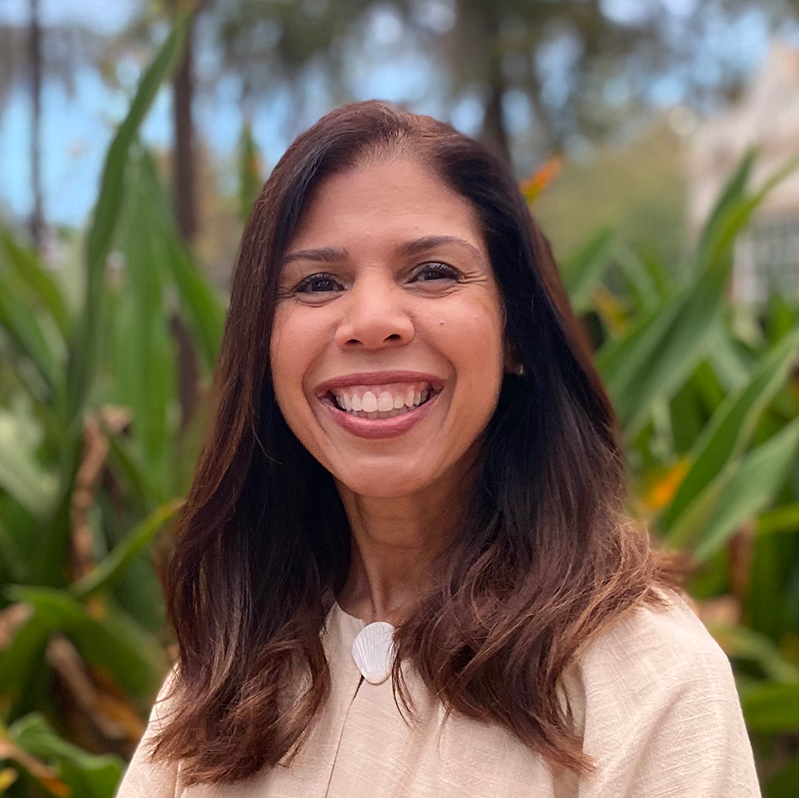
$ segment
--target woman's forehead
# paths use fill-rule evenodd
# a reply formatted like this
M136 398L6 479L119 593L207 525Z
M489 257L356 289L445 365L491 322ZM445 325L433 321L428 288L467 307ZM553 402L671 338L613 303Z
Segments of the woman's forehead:
M380 239L394 238L396 245L412 246L415 240L439 238L441 244L447 239L460 239L479 251L483 251L483 236L477 213L467 200L447 185L433 169L416 161L405 158L393 158L388 160L356 166L326 178L313 193L287 251L287 256L296 250L331 247L346 248L348 238L357 237Z

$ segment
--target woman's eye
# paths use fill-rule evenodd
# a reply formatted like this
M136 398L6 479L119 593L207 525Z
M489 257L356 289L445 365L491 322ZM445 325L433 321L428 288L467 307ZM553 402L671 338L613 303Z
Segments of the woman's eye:
M295 293L325 293L337 290L339 283L334 277L328 274L321 273L307 276L295 288Z
M438 262L430 262L423 265L416 273L417 279L423 281L427 281L443 279L458 279L460 275L458 270L444 263Z
M298 283L294 289L294 294L311 295L326 294L342 290L342 286L336 277L328 273L316 273L306 277ZM459 280L460 272L453 267L441 262L429 262L422 265L415 273L413 279L416 281L425 282L449 280Z

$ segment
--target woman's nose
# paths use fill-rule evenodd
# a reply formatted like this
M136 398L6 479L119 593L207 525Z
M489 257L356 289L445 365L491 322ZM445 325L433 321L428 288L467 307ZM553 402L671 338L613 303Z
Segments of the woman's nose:
M339 346L348 348L363 347L368 349L377 348L387 345L402 345L412 340L414 333L414 325L404 304L407 298L393 280L382 277L364 278L353 285L346 300L339 305L344 312L336 333L336 342Z

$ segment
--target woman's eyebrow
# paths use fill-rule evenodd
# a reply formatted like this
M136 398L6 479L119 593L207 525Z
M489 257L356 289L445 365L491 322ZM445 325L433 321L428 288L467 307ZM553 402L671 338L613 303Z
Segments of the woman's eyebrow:
M479 250L464 239L449 235L433 235L407 241L398 245L396 250L399 254L407 257L416 255L443 245L454 245L468 250L482 262L483 257ZM295 261L304 260L328 263L339 262L348 258L349 254L346 249L333 247L325 247L321 248L301 250L286 255L282 260L282 266Z
M407 256L413 256L437 247L444 245L453 245L468 249L476 257L482 262L484 257L477 248L464 239L455 236L447 235L432 235L402 243L397 247L397 251L402 255Z
M328 263L338 262L347 258L348 256L347 250L333 247L325 247L323 248L302 250L287 254L282 260L282 266L298 260L307 260Z

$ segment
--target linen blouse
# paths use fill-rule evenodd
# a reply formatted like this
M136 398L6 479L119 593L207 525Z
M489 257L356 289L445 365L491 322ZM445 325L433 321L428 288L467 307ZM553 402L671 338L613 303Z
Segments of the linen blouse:
M587 753L594 757L596 771L580 778L568 771L553 768L503 728L453 715L443 724L443 708L405 662L402 667L419 715L419 725L406 724L393 699L391 678L377 685L364 680L351 655L352 642L365 623L333 604L322 636L331 671L331 695L293 763L266 769L237 784L181 786L181 764L148 762L146 744L169 710L167 702L155 703L147 728L118 790L117 798L531 798L751 798L760 796L753 756L728 658L682 598L669 590L670 604L666 610L641 605L623 616L582 654L564 675L564 684Z

